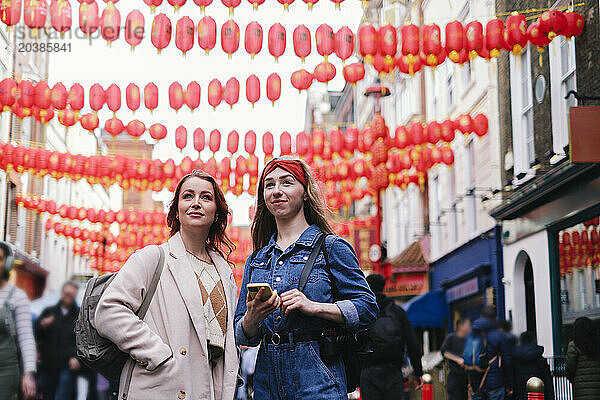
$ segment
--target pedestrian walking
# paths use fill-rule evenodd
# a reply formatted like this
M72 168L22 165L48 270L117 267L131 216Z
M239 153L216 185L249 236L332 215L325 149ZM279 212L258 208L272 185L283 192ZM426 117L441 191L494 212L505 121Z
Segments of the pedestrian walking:
M376 298L368 287L352 246L335 234L326 219L326 208L307 164L299 159L278 158L270 161L263 170L259 183L256 213L252 226L252 234L254 253L247 259L235 318L236 338L239 345L252 346L260 345L253 382L255 399L282 400L304 399L319 400L347 400L347 381L339 346L331 332L365 326L373 322L377 313ZM264 284L254 297L247 289L247 283ZM303 275L308 260L315 261L312 269ZM298 288L301 281L306 283L305 288Z
M36 369L36 350L32 326L30 306L30 301L22 290L8 283L9 273L12 266L12 249L4 242L0 242L0 400L17 400L20 390L26 399L34 398L36 391L35 375Z
M232 271L226 259L233 247L225 232L229 212L223 193L213 177L197 170L179 180L167 217L167 223L171 231L171 237L168 242L160 245L166 256L160 279L144 320L140 320L135 313L142 303L144 294L149 286L161 252L158 246L147 246L132 255L119 272L101 297L95 316L97 333L107 338L131 356L121 374L119 397L134 400L190 399L233 400L237 383L238 358L233 328L233 313L237 291ZM130 363L135 363L129 389L125 389L126 374Z
M496 311L495 306L485 306L481 317L474 321L472 332L468 337L463 358L468 372L469 386L472 393L471 400L504 400L507 394L512 395L512 356L508 337L497 328ZM479 361L473 363L473 359Z
M528 380L532 377L538 377L544 382L545 394L545 399L554 399L554 391L552 378L549 365L545 358L543 357L544 347L537 345L535 335L530 332L523 332L520 336L518 345L514 347L513 355L514 379L513 377L514 387L514 391L513 396L514 400L527 400L528 395L526 386Z
M78 291L78 284L69 280L62 287L59 302L55 305L44 309L38 318L35 325L35 332L40 354L40 369L39 374L41 390L44 400L71 400L75 393L75 385L78 372L81 366L76 356L75 337L74 331L79 309L75 302Z
M456 331L447 335L441 347L441 354L447 361L449 371L446 384L448 400L468 400L468 385L467 374L464 368L464 361L463 356L467 337L471 332L471 322L469 318L462 317L458 319L456 326Z
M573 386L574 399L579 400L593 400L600 399L600 336L598 332L598 328L594 326L592 321L588 317L583 317L576 320L573 327L573 340L569 342L567 352L566 371L567 377Z
M372 274L367 277L368 284L375 294L379 310L377 321L371 326L369 335L373 352L365 361L365 366L361 375L361 395L364 400L404 400L404 379L401 369L405 359L405 354L408 354L414 375L418 381L417 390L423 385L422 377L421 350L407 315L403 308L395 304L393 300L383 294L386 281L382 275Z

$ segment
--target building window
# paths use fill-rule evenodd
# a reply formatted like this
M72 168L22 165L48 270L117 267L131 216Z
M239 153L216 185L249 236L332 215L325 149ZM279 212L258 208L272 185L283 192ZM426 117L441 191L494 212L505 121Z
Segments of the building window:
M568 116L569 108L578 105L574 95L565 100L566 95L572 90L577 91L576 78L575 45L575 40L566 40L562 35L550 43L550 82L552 113L552 122L553 150L555 154L564 155L565 153L564 149L569 143L569 137Z
M533 98L531 78L531 70L530 51L528 48L519 56L510 55L511 105L512 115L513 151L515 159L514 170L514 174L518 181L523 180L530 172L530 166L535 158L535 147L533 125Z
M467 231L470 235L476 232L477 228L477 213L475 192L474 191L475 187L474 160L474 149L472 136L465 141L464 154L464 179L466 192L463 200L465 221Z
M454 103L454 94L453 71L453 63L447 62L446 65L446 74L445 78L446 88L446 105L447 111L451 109Z

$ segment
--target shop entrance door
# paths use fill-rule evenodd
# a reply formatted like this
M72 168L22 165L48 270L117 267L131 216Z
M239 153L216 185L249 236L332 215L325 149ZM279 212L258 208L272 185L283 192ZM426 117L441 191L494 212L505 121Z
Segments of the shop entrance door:
M526 318L526 323L527 331L531 332L537 336L536 320L535 313L535 300L534 283L533 270L531 261L528 256L524 268L524 278L525 296Z

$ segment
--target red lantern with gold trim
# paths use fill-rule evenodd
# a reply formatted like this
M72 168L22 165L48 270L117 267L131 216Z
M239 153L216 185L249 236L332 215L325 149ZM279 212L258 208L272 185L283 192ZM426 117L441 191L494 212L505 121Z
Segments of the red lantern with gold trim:
M199 84L195 81L191 81L188 85L184 93L184 101L192 113L199 105L200 103L201 88Z
M295 28L293 35L293 39L294 51L297 56L301 59L304 64L306 58L310 54L311 50L311 37L310 30L304 25L300 25Z
M181 7L188 1L186 0L168 0L168 3L172 6L174 7L174 11L177 12L178 12Z
M252 59L254 59L254 56L259 53L262 49L263 39L263 30L261 25L258 22L254 21L247 25L245 32L245 49L248 54L250 54Z
M496 18L487 22L486 26L485 39L486 46L490 53L490 58L494 58L498 57L502 49L506 48L506 44L504 41L504 23L500 18Z
M419 122L414 122L410 124L409 129L409 133L408 137L410 145L418 146L422 145L424 142L424 134L423 125Z
M325 143L325 132L319 129L312 131L311 136L312 153L316 156L322 156L324 151Z
M542 33L547 36L551 42L556 36L563 34L567 30L568 26L568 22L565 16L561 11L557 10L548 10L544 11L538 19L539 28Z
M507 17L505 30L504 33L504 39L507 45L512 51L514 55L520 55L527 44L527 24L525 16L516 12Z
M257 137L255 132L251 130L245 134L244 143L244 148L247 153L252 155L255 152L256 148Z
M252 104L253 108L255 104L260 98L260 81L256 75L250 75L246 81L246 98Z
M45 80L35 83L34 92L34 103L39 109L44 110L50 108L52 103L51 96L52 91ZM9 106L13 104L7 104L8 98L4 96L9 96L12 91L16 90L16 85L13 79L4 79L0 84L0 103L2 106ZM14 97L12 97L12 101L14 102ZM2 111L1 106L0 111Z
M267 157L272 157L274 148L274 140L273 136L271 132L268 131L263 135L262 140L262 145L263 151Z
M131 47L132 52L134 48L141 43L145 33L145 19L142 13L137 10L133 10L128 14L126 18L125 28L125 40Z
M455 126L454 124L451 120L447 119L441 123L441 137L444 142L449 143L453 142L455 138Z
M132 120L127 124L126 129L127 133L131 136L137 139L138 138L145 132L146 128L144 123L138 120Z
M151 40L152 44L156 47L159 54L165 48L170 44L172 33L172 25L171 20L163 13L159 13L154 19L152 25L151 36Z
M431 121L433 122L429 122L426 126L425 133L426 140L427 142L435 145L436 144L441 140L441 124L436 121Z
M307 90L312 85L313 79L313 75L309 72L304 69L302 69L291 74L291 82L294 87L300 92L303 90Z
M34 31L33 36L37 36L37 30L42 29L45 25L47 18L47 4L46 0L25 0L24 5L24 24ZM96 17L97 15L97 6L96 8Z
M176 128L175 135L175 141L176 147L183 151L187 144L187 130L184 126L180 126Z
M185 55L188 51L192 49L194 43L195 35L195 24L189 17L185 16L177 21L176 28L175 39L176 47Z
M334 65L328 62L322 62L316 66L314 72L314 76L319 82L326 83L330 82L334 78L336 74L336 70Z
M422 33L423 33L423 52L426 58L426 64L431 66L440 64L439 59L439 55L442 50L441 41L441 35L439 26L435 24L424 25Z
M205 8L212 4L212 0L193 0L195 4L199 6L203 15L205 12Z
M210 132L209 141L209 149L214 153L216 153L220 148L221 138L221 134L219 130L215 129Z
M215 109L221 102L223 98L223 91L222 86L219 80L214 79L209 83L208 90L208 101L211 106Z
M292 154L292 141L290 133L286 131L285 131L281 134L280 139L280 151L281 155L288 155Z
M205 16L199 21L197 29L198 41L200 47L206 51L204 52L208 55L210 51L215 47L216 43L217 28L215 20L209 16Z
M485 136L488 132L488 121L487 117L483 114L482 115L481 113L476 115L473 119L473 130L477 136L481 137Z
M78 120L76 113L72 110L69 108L67 108L63 110L59 110L58 115L58 119L61 124L67 128L68 128L76 124Z
M229 8L229 13L230 17L234 15L234 9L240 5L241 4L241 0L221 0L223 4L224 5Z
M206 144L205 133L201 128L197 128L193 133L193 145L194 149L200 153L204 150Z
M544 51L544 47L548 46L550 40L547 34L542 33L539 27L539 22L537 21L531 24L530 24L527 31L528 39L532 44L536 46L539 54L539 61L540 67L542 64L542 54Z
M344 78L346 82L350 83L354 86L359 81L363 79L365 75L365 71L364 64L358 62L344 66L343 71Z
M464 49L465 41L465 31L464 27L460 21L452 21L446 25L445 30L445 46L448 56L453 62L458 63L460 59L460 52Z
M311 142L309 137L306 132L302 131L302 132L298 133L296 137L296 152L299 156L304 158L309 156L311 153Z
M468 23L465 27L466 47L469 52L469 57L472 59L476 57L481 49L484 47L484 42L483 25L478 21L473 21Z
M469 134L473 132L474 131L473 120L469 114L461 114L463 115L459 115L455 123L455 125L457 125L459 130L464 134Z
M277 73L273 73L268 76L266 86L267 98L272 102L273 106L276 101L280 99L281 93L281 78Z
M394 65L394 57L396 54L398 45L397 42L397 32L396 28L391 25L385 25L380 27L378 33L378 47L379 51L384 57L384 61L386 65Z
M329 25L325 24L321 24L317 29L315 34L316 38L316 47L319 54L325 58L326 63L328 59L328 56L332 54L335 50L335 41L333 29Z
M412 76L417 72L421 70L423 65L422 61L420 56L415 58L411 58L411 54L406 56L400 56L395 58L396 66L399 70L401 72L405 74L409 74Z
M284 54L286 46L286 30L281 24L277 23L270 27L268 34L268 48L270 53L274 58L277 63L279 57Z
M94 113L90 113L83 115L80 119L80 123L82 127L90 132L93 132L99 125L99 121L98 116Z
M336 128L329 131L329 141L332 153L336 154L341 155L344 148L344 139L343 134L341 130Z
M361 55L367 63L372 63L374 57L377 52L378 44L378 33L376 29L373 25L369 24L365 24L359 27L358 33L359 51Z
M106 89L105 93L105 97L106 103L109 109L113 112L113 116L120 109L121 105L121 93L120 89L117 85L113 83Z
M74 111L78 113L84 106L84 93L85 93L84 89L80 84L76 83L71 86L68 93L68 97L67 101L69 105ZM21 90L21 96L23 97L24 90ZM33 97L32 100L33 102Z
M263 4L266 1L264 0L248 0L251 5L252 3L253 8L255 11L257 10L259 5Z
M119 11L114 6L113 2L108 2L107 6L103 11L100 22L101 36L107 41L109 45L114 41L118 39L120 32L120 28L121 16Z
M72 21L72 11L70 3L68 1L60 0L52 0L50 6L51 25L55 30L61 34L61 37L64 36L64 32L66 32L71 29ZM19 9L20 7L20 0L19 2Z
M239 48L240 34L240 30L238 24L231 19L224 23L221 29L221 43L223 51L228 54L228 57L231 58L232 54L236 52Z
M144 3L150 6L152 14L153 13L154 13L156 9L156 7L160 6L162 4L163 0L144 0Z
M448 146L445 146L441 148L442 154L442 162L448 166L451 166L454 162L454 154L452 148Z
M18 85L18 90L19 94L18 103L26 109L33 107L34 103L34 97L35 89L34 85L31 81L27 80L22 80Z
M354 35L352 31L346 25L337 31L335 35L335 52L338 57L344 62L353 54L354 50Z
M139 109L141 100L140 91L139 87L133 83L130 83L126 88L126 103L128 108L134 113Z
M358 146L358 142L359 132L358 128L353 125L346 129L344 137L344 149L352 154L357 150Z
M125 127L121 120L115 117L113 117L105 122L104 130L114 137L115 137L122 133Z
M567 28L563 31L563 35L568 39L572 37L577 36L581 34L584 27L584 21L583 17L579 14L575 12L569 11L565 11L564 15L567 21Z
M419 55L420 49L420 30L418 26L414 24L408 24L401 27L401 35L402 43L401 47L402 55L406 57L404 60L409 67L408 70L411 71L411 66L415 64L420 59ZM416 70L413 66L412 71L415 72Z
M233 130L228 134L227 143L227 151L232 155L236 153L238 149L239 143L239 135L237 131Z
M177 82L173 82L169 87L169 103L171 108L178 112L183 105L184 101L184 92L182 86Z
M67 105L68 96L68 92L63 84L59 82L60 83L56 83L52 89L51 97L52 105L55 109L61 110L65 109Z
M226 103L230 105L230 108L239 101L239 96L240 86L239 81L235 78L230 78L227 82L224 89L224 98Z
M153 110L157 108L158 104L158 87L153 83L151 82L145 85L144 92L144 103L146 108L152 113Z

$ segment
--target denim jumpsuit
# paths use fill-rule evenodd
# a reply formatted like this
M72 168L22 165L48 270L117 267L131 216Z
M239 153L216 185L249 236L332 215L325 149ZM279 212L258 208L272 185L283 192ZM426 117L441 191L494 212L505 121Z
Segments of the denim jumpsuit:
M329 328L333 323L318 317L309 317L294 309L287 317L277 309L261 323L257 337L247 337L241 326L246 309L247 283L268 283L280 294L297 288L301 272L321 232L315 224L304 231L297 241L283 252L276 243L276 234L271 238L269 244L261 249L246 262L241 290L235 315L235 332L238 345L253 346L260 345L254 377L254 397L259 400L347 400L345 371L341 357L321 360L318 341L293 343L291 332L302 331L316 331ZM358 264L358 260L351 245L338 236L331 235L326 238L326 247L330 270L340 297L345 300L335 301L345 319L345 327L352 328L368 325L376 319L378 312L375 296L369 288ZM322 252L317 258L304 291L309 300L324 303L334 303L330 276L325 267L325 259ZM260 342L265 335L274 333L290 336L290 343L278 344Z

